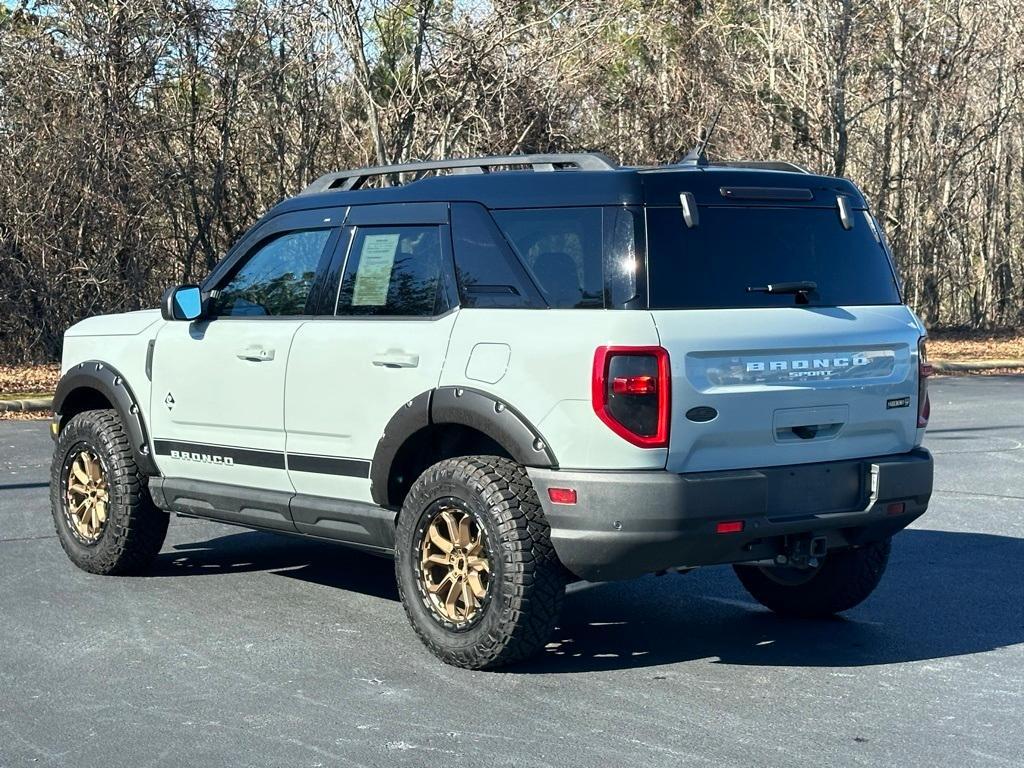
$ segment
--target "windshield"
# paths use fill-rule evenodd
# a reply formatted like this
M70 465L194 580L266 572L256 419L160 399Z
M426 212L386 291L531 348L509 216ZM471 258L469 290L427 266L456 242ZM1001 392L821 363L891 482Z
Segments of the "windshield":
M680 207L647 209L650 308L655 309L790 307L797 303L818 306L900 304L901 298L889 259L875 236L864 211L853 211L853 229L843 229L837 208L783 207L700 206L697 226L687 228ZM794 282L814 282L817 289L798 294L746 290Z

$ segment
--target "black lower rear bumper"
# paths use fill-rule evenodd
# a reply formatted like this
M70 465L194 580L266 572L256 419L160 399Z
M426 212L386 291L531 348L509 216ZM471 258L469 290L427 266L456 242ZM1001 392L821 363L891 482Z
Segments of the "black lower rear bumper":
M669 568L767 560L782 554L791 538L824 537L830 550L890 537L925 512L933 487L933 459L928 451L920 447L907 454L813 464L679 475L664 471L631 471L607 472L529 469L551 529L554 546L565 567L581 578L595 581L628 578ZM578 501L571 505L551 503L548 492L550 488L574 488ZM742 531L720 533L717 526L723 522L742 523Z

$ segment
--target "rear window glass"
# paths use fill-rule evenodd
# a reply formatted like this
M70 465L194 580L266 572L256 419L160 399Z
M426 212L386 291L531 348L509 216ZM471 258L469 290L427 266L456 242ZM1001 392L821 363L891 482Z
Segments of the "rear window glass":
M598 208L556 208L558 209L498 210L492 212L494 219L552 308L602 308L604 304L604 291L602 265L602 210Z
M806 295L810 306L899 304L901 300L889 260L861 212L855 210L854 227L848 231L842 227L836 208L780 207L700 206L698 226L687 228L680 208L648 208L648 271L651 308L728 308L794 306L795 295L748 292L747 288L787 282L812 281L818 288Z

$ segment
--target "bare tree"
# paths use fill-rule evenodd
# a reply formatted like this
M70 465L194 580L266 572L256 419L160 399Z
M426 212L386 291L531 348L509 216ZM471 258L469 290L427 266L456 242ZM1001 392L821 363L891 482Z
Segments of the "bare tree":
M666 162L682 156L720 106L724 111L710 150L719 157L780 157L857 180L870 198L892 242L911 304L934 326L1024 326L1024 24L1016 0L622 0L616 4L594 0L135 0L24 0L0 6L0 355L12 359L51 359L59 353L63 328L89 314L152 306L165 284L201 278L266 208L326 170L362 164L485 153L601 149L627 163Z

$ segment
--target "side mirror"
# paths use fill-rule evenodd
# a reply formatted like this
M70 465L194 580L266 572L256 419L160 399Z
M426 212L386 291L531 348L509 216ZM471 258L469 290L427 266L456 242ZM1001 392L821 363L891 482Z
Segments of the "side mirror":
M202 313L202 295L199 287L194 285L181 285L167 289L162 296L161 305L161 313L164 320L194 320L200 317Z

